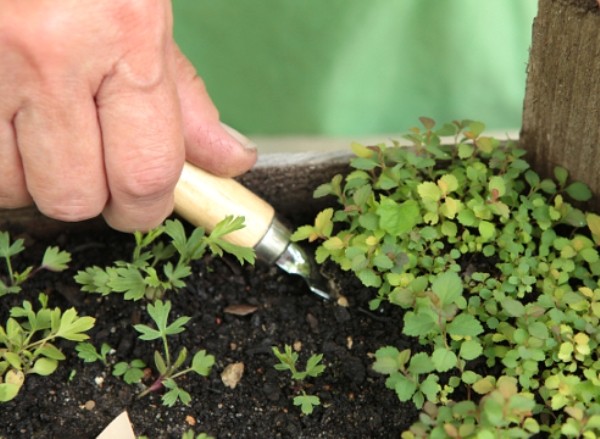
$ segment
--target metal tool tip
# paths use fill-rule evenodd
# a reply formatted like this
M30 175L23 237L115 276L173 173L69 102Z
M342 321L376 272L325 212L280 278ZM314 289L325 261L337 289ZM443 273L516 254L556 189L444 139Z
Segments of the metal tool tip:
M320 273L313 260L298 244L291 242L276 262L279 267L290 274L296 274L302 277L306 282L309 288L313 293L326 300L334 300L331 294L327 292L327 282Z

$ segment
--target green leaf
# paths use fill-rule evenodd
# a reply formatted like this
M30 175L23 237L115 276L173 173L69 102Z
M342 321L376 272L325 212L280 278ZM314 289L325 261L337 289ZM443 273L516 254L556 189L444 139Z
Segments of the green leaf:
M79 342L75 347L78 357L80 358L85 362L89 363L90 362L94 362L102 358L98 353L94 345L90 343L86 342Z
M354 154L358 157L365 158L370 158L373 156L374 152L373 150L357 142L352 142L351 145L351 149Z
M425 129L428 130L428 131L433 129L435 125L435 120L432 119L428 117L422 116L418 118L420 119L419 120Z
M320 364L323 358L323 354L313 354L308 358L306 366L306 371L307 375L313 377L317 377L321 375L324 371L326 367L322 364Z
M163 381L163 386L170 390L164 394L161 398L163 405L170 407L174 406L179 399L184 405L189 405L191 398L190 394L183 389L177 386L176 382L170 378Z
M442 306L444 306L455 303L462 294L463 290L462 282L458 274L454 272L446 272L437 276L432 283L432 289L440 301Z
M154 354L154 362L157 369L160 375L163 376L167 375L168 369L168 367L165 360L162 355L159 351L155 351Z
M409 200L399 203L387 197L382 197L379 205L375 211L379 217L379 224L382 229L389 234L396 236L405 234L411 231L422 219L420 213L418 203L414 200Z
M435 367L431 359L427 353L421 352L412 356L409 363L408 372L414 375L425 374L433 371Z
M461 344L459 355L462 358L468 361L473 360L479 357L483 352L482 346L479 341L475 340L464 340Z
M379 287L381 284L381 278L374 270L367 268L361 270L356 273L357 276L363 284L367 287Z
M56 347L50 343L46 343L45 345L35 351L35 356L43 356L55 360L63 360L67 357Z
M10 236L8 232L0 232L0 257L9 258L21 252L25 249L23 244L25 240L21 239L18 239L11 244L10 241Z
M446 348L436 348L432 354L431 358L433 363L435 367L438 372L445 372L455 367L456 367L458 360L456 354L452 351Z
M290 238L291 241L296 242L305 240L309 240L309 242L315 241L318 237L318 235L315 231L314 227L310 225L304 225L296 229L292 234Z
M444 195L446 195L457 190L459 186L457 178L451 174L445 174L437 181L437 185L441 190Z
M19 392L21 386L17 384L11 383L0 383L0 402L7 402L15 398Z
M58 247L48 247L45 252L43 258L41 266L46 269L52 271L59 272L64 270L68 268L68 264L71 260L71 254L65 251L61 251Z
M186 347L182 347L179 352L177 356L176 360L173 364L172 369L175 370L179 368L185 361L187 357L188 351Z
M557 165L554 169L554 175L560 186L564 186L567 180L568 176L568 172L565 168L558 166Z
M410 354L410 350L405 350L401 352L396 348L392 346L385 346L378 349L375 353L375 361L372 367L375 372L387 375L394 373L403 368L407 361Z
M469 121L469 123L467 127L468 132L467 130L465 133L469 133L470 136L477 137L485 130L485 124L481 122L477 121Z
M184 326L188 323L191 318L186 316L182 316L175 320L172 324L168 325L165 329L164 334L168 335L172 335L180 333L184 331L185 327Z
M130 367L124 372L123 376L123 380L128 384L133 384L140 383L142 380L144 376L144 371L139 367Z
M506 187L504 178L500 176L494 176L489 179L488 190L495 198L504 196L506 192Z
M565 190L568 195L573 199L577 201L582 201L580 202L588 201L592 197L592 193L589 187L585 184L581 182L574 182L567 186Z
M312 414L314 407L321 405L320 398L317 396L312 395L308 395L304 393L293 398L293 404L300 407L303 414L308 415Z
M426 397L428 401L435 402L437 401L439 393L441 389L439 382L438 384L439 378L436 374L429 374L425 380L420 383L419 389Z
M437 323L434 317L430 312L423 310L419 310L417 313L410 311L405 314L404 319L404 325L403 332L405 335L418 337L419 336L428 336L433 330L437 328Z
M449 334L453 336L468 337L475 337L483 332L483 328L480 322L473 316L464 312L457 315L447 326L447 330Z
M112 275L111 276L108 282L108 286L112 291L125 293L125 299L130 300L138 300L144 297L147 287L145 280L138 268L132 265L127 265L129 266L115 268L108 273Z
M394 267L394 263L387 254L380 253L373 258L373 263L380 271L384 271L389 270Z
M333 214L333 208L327 208L317 214L315 221L315 229L319 235L326 238L330 237L333 229L333 224L332 220Z
M226 235L242 229L245 227L245 218L242 216L235 216L231 215L227 216L217 224L210 234L210 239L220 238Z
M94 318L88 316L84 317L78 317L77 312L74 308L70 308L63 313L60 320L60 325L56 334L56 336L73 341L82 341L87 339L90 337L85 332L92 328L95 322Z
M207 354L205 350L201 350L196 353L193 358L191 368L198 374L204 376L209 376L211 369L215 362L215 356Z
M520 302L514 299L507 298L501 301L501 305L504 310L509 316L514 317L522 317L525 313L525 309L524 305Z
M486 221L481 221L478 227L480 235L485 241L488 241L494 238L496 233L496 229L494 224L490 222Z
M437 203L441 199L442 195L442 191L439 186L432 182L423 182L417 186L417 190L421 199L425 202L432 202Z
M417 383L401 374L396 374L394 378L394 389L400 401L405 402L411 399L413 395L417 389Z
M585 216L588 227L590 230L595 241L596 245L600 245L600 216L593 213L589 213Z
M39 375L46 376L51 374L55 371L58 366L58 361L50 358L43 357L36 360L32 369L31 368L31 372Z
M160 338L162 336L161 332L146 325L142 324L134 324L134 329L142 335L138 337L142 340L148 341Z

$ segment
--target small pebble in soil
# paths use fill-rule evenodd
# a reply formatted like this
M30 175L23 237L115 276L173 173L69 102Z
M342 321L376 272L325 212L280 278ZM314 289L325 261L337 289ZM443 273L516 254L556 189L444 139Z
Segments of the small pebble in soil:
M298 340L293 343L293 348L296 352L300 352L302 348L302 342L299 340Z
M348 307L349 305L348 299L344 296L340 296L337 300L337 304L342 307Z
M196 420L193 416L189 415L188 414L185 418L186 423L191 426L197 425L196 424Z
M94 378L94 380L97 386L101 388L103 385L104 381L104 377L100 376L98 376Z
M318 320L313 314L309 313L306 315L306 319L312 332L318 334L319 332L319 324Z
M244 371L244 362L236 362L226 366L221 375L221 379L224 385L234 390L242 378Z
M352 336L348 336L346 339L346 347L349 349L347 350L351 350L353 346L353 340Z
M348 322L351 318L351 316L347 308L343 307L334 307L333 309L333 313L335 318L338 323Z
M81 407L89 411L93 410L95 408L96 404L94 400L87 400Z

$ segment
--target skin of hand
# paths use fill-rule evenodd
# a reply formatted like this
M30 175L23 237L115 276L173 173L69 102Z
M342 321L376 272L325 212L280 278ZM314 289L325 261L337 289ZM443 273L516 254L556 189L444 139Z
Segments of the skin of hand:
M217 175L234 176L243 173L256 162L256 149L243 136L219 123L219 115L195 69L181 53L173 40L171 4L169 0L23 0L0 0L0 208L16 208L34 203L46 216L65 221L79 221L102 214L110 226L122 231L145 230L159 225L173 210L173 191L185 160Z

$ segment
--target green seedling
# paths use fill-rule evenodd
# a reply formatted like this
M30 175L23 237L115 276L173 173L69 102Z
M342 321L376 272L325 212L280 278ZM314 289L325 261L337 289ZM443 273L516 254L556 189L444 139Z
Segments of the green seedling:
M180 317L170 324L168 322L171 305L170 301L157 300L154 304L148 304L148 313L157 327L155 328L142 324L134 325L135 330L139 332L141 340L151 341L161 339L163 348L161 352L155 351L154 362L159 375L155 382L139 395L139 398L153 391L157 391L163 387L169 389L162 397L163 405L172 406L179 400L186 405L190 404L191 398L188 392L178 386L175 379L190 372L194 372L203 376L208 376L215 361L214 356L207 354L205 350L201 350L195 353L189 367L179 370L184 364L188 356L188 350L183 346L173 361L171 355L167 337L183 332L190 318L185 316Z
M133 384L140 383L144 375L144 368L146 367L146 363L140 359L135 359L129 362L122 361L115 364L113 370L112 375L118 377L122 377L124 381L128 384Z
M319 406L321 402L319 397L314 395L309 395L302 391L302 394L294 397L293 400L294 405L300 406L301 410L303 414L308 415L312 414L314 407Z
M272 352L279 361L279 363L274 365L274 368L279 371L289 371L295 381L302 381L309 377L315 378L321 375L324 371L326 366L321 363L323 356L322 354L312 354L307 361L306 366L303 371L298 369L297 364L299 357L298 353L293 351L291 345L285 345L282 353L277 346L272 347ZM295 405L300 406L302 412L306 415L310 415L313 411L314 407L320 405L320 398L315 395L307 395L303 389L302 394L294 397L293 401Z
M35 312L30 301L23 301L22 307L13 307L10 311L10 316L5 325L0 327L0 402L8 401L16 397L28 374L49 375L53 373L58 366L59 361L64 360L66 355L53 343L59 339L80 342L90 337L84 333L93 327L95 319L91 317L79 317L75 309L71 308L63 312L58 308L52 309L48 307L48 297L44 294L39 294L40 308Z
M409 149L398 144L373 146L353 145L352 171L346 176L339 175L315 190L315 197L331 196L338 204L317 214L314 224L299 227L292 239L318 242L316 262L332 261L374 290L370 306L374 311L384 302L404 308L401 324L405 336L415 338L424 348L411 350L385 346L375 352L374 370L387 376L386 386L394 390L401 401L412 401L423 413L403 438L529 437L537 434L547 437L600 437L600 403L597 390L600 383L600 254L600 215L583 211L577 204L591 199L589 187L570 179L566 168L556 167L552 179L539 176L524 159L525 152L514 142L505 142L483 135L484 124L469 120L457 121L437 127L433 120L421 117L422 127L411 129L406 138L413 144ZM451 136L453 144L443 146L440 136Z
M108 355L113 350L110 345L106 343L102 343L99 352L96 348L92 343L86 342L81 342L76 345L75 349L79 358L81 358L84 362L89 363L97 361L101 361L105 366L108 365Z
M30 266L21 271L16 271L13 266L11 259L20 253L25 250L23 239L18 239L11 243L9 232L2 231L0 234L0 257L4 259L7 272L7 276L5 280L0 277L0 297L7 294L20 292L22 288L21 285L28 279L40 270L58 271L62 271L66 269L71 259L71 255L67 251L62 251L56 247L48 247L45 252L40 265L36 268Z
M290 371L294 380L302 381L307 377L317 377L322 374L325 369L325 365L320 364L324 355L320 354L315 354L311 355L306 364L305 370L298 370L297 365L299 356L298 353L293 351L291 345L284 345L284 352L281 352L278 347L272 347L272 352L280 362L274 366L276 370L283 371L287 370Z
M255 263L254 251L250 248L235 245L223 240L224 236L244 227L244 217L230 217L219 222L213 231L207 236L202 228L196 228L188 238L183 225L177 220L169 220L163 225L147 233L136 232L134 236L136 245L130 262L117 261L113 267L102 268L95 266L78 272L74 279L83 286L81 290L106 295L116 292L124 294L126 300L138 300L144 298L151 300L162 299L167 291L182 289L185 285L184 280L192 274L190 262L202 258L208 249L212 254L221 256L226 252L235 256L240 263ZM164 234L168 237L167 243L159 240Z
M206 433L200 433L196 435L193 430L187 430L187 431L183 433L181 439L215 439L214 437L209 435Z

